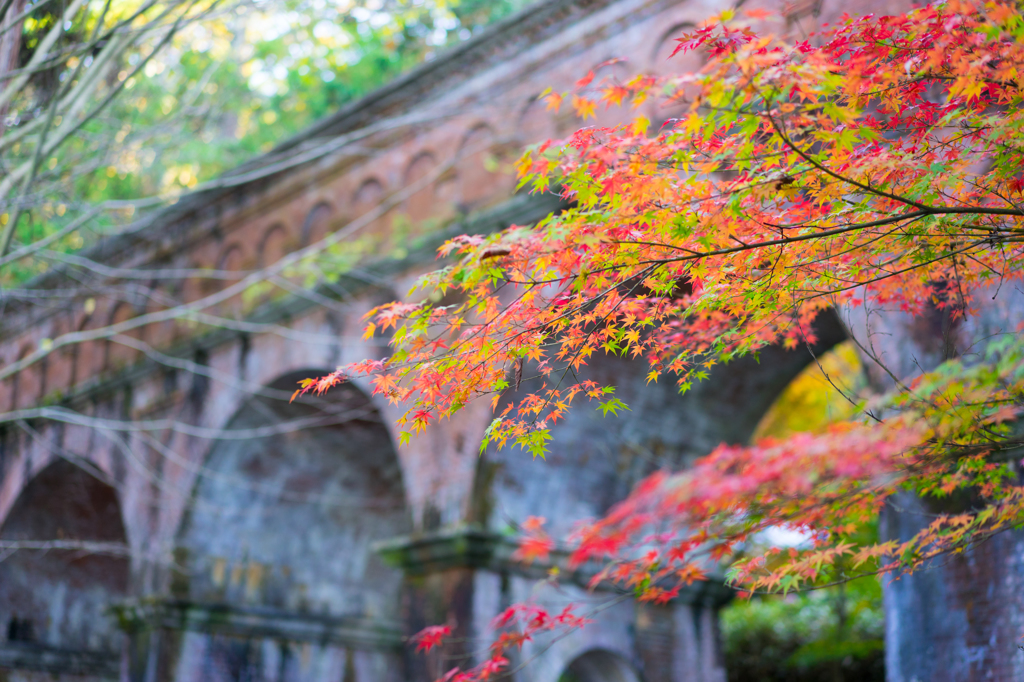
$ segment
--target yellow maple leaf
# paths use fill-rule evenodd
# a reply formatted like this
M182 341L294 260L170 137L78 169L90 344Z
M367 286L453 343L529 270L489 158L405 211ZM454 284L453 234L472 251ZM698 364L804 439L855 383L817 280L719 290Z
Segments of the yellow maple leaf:
M589 99L574 94L572 100L572 105L577 115L584 120L592 117L596 117L596 103Z
M557 112L560 107L563 98L561 94L553 92L550 92L543 98L546 102L546 109L549 111L555 111Z

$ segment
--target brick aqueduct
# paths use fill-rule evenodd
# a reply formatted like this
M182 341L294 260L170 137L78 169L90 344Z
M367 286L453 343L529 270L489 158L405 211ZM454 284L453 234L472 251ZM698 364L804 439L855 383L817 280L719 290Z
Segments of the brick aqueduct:
M0 680L256 681L365 682L432 679L442 665L474 660L490 641L489 622L506 604L532 597L553 605L570 599L586 603L613 595L586 592L568 575L558 588L537 585L538 574L511 560L504 530L529 515L546 516L557 532L606 509L658 465L680 466L723 441L744 442L779 392L811 360L808 353L769 352L761 361L731 364L685 397L663 384L646 387L642 363L601 359L588 371L614 384L632 409L629 418L605 419L581 409L556 429L549 461L536 464L518 452L477 452L492 412L479 404L403 446L396 445L395 410L357 383L324 398L289 405L287 397L298 379L387 351L383 340L362 341L360 316L375 304L403 296L416 276L435 266L434 251L444 235L530 223L559 206L549 197L515 195L513 178L499 169L525 144L569 132L579 121L547 112L536 96L548 86L567 90L579 75L615 56L628 61L602 67L598 74L662 71L675 34L725 6L717 0L551 0L505 22L342 111L208 190L184 198L143 229L107 240L87 255L108 267L88 281L92 298L47 314L7 305L0 342L3 366L42 355L45 340L113 325L121 334L58 347L0 383L0 411L6 413L0 456L0 542L49 541L58 549L7 552L0 564ZM722 588L704 584L668 608L619 601L600 612L586 630L524 651L517 680L555 682L569 669L578 681L724 681L717 635L717 610L729 596ZM236 295L257 271L326 241L364 250L341 279L284 295ZM445 622L455 626L458 642L445 649L446 661L414 655L403 638L425 625ZM807 25L836 15L839 3L791 9L790 20ZM194 322L160 318L171 304L193 306ZM59 548L61 542L95 543L111 551L85 554ZM845 338L839 324L823 331L820 351ZM204 268L217 272L182 279L171 272ZM54 271L43 283L58 288L66 275Z

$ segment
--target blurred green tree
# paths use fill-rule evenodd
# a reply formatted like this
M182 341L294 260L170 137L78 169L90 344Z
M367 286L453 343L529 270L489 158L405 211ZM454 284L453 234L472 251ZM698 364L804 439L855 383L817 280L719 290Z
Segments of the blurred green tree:
M468 39L485 26L525 6L530 0L175 0L164 6L149 0L93 0L71 15L43 64L28 69L30 77L14 91L5 117L7 131L0 141L0 157L7 168L36 168L29 182L6 187L0 224L18 221L9 246L16 250L48 238L47 248L0 265L0 285L10 286L47 270L61 254L77 251L180 195L265 152L345 104L371 92L446 47ZM30 7L23 22L18 67L24 71L67 9L41 1ZM52 133L44 140L39 131L58 130L68 117L68 98L89 78L99 81L83 98L106 104L74 114L80 119L77 133L55 144ZM132 34L113 55L110 47L119 32Z
M723 643L728 682L883 682L885 678L884 661L884 625L879 578L871 576L815 591L783 596L767 595L733 601L722 613ZM769 437L783 439L798 432L822 433L833 423L853 418L858 412L857 403L867 386L853 342L845 342L816 359L788 385L759 424L753 440ZM800 542L798 535L784 532L765 538L765 543ZM863 540L876 542L877 536Z

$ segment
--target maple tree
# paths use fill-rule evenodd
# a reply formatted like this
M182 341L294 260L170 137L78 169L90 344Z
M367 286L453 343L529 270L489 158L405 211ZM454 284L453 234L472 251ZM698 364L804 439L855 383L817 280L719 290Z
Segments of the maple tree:
M599 352L646 359L651 381L674 377L682 391L707 377L711 367L776 343L792 347L815 341L814 322L823 312L880 304L920 315L933 308L955 321L973 315L1002 283L1021 279L1024 205L1022 167L1024 16L1012 2L951 2L924 6L901 16L849 18L800 43L750 30L747 17L725 13L680 39L677 51L702 50L709 60L698 73L597 82L591 72L570 93L546 95L552 109L568 101L584 119L600 105L636 107L651 99L665 100L679 115L654 132L644 116L615 127L584 127L566 141L544 143L523 156L518 166L522 187L561 193L573 206L530 227L515 227L493 236L458 236L440 250L452 264L421 279L419 288L461 301L451 305L395 302L373 310L366 334L389 333L394 352L388 359L360 362L304 384L302 391L322 391L354 374L371 375L376 392L406 405L403 439L476 400L517 388L525 366L549 378L543 391L510 403L487 430L484 447L516 445L542 456L550 428L579 400L597 400L605 413L623 408L610 387L577 378L575 371ZM1024 522L1024 491L1012 469L1024 376L1024 346L1012 335L994 338L979 357L952 359L908 382L894 375L892 391L859 404L858 416L828 429L742 447L724 445L686 471L654 473L604 518L584 526L570 540L572 562L604 565L597 578L627 585L640 600L663 601L769 527L786 526L809 534L807 546L748 554L732 561L728 578L741 590L791 590L875 572L911 571L940 554L956 551ZM961 514L941 514L907 542L865 540L861 530L875 518L888 496L900 490L939 497L966 490L980 502ZM558 619L519 606L502 616L507 629L484 664L469 671L453 670L446 679L487 679L506 667L505 651L544 630L583 625L575 615ZM527 531L523 558L543 557L555 544L535 521ZM438 645L437 630L421 644Z

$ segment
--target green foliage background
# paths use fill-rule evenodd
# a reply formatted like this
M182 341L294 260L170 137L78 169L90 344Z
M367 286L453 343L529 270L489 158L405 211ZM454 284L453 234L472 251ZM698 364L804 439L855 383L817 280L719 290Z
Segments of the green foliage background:
M240 5L216 5L200 20L187 25L169 44L152 54L156 37L129 50L107 77L110 88L121 82L125 87L104 111L43 162L30 207L19 219L15 248L51 234L95 206L106 203L108 209L53 247L56 252L74 252L185 192L249 160L347 104L380 87L449 46L467 40L489 24L526 6L532 0L240 0ZM7 110L9 133L43 116L56 88L74 73L80 57L74 56L35 77ZM136 6L133 0L117 0L105 9L105 0L94 0L60 39L70 45L87 37L97 25L128 15ZM42 9L24 23L22 61L26 64L41 36L57 18ZM46 258L32 258L12 264L0 273L0 286L24 281L50 267ZM2 155L8 168L33 156L33 144L15 144ZM109 208L112 202L125 202L123 208Z
M879 579L867 576L843 585L809 593L739 599L722 611L724 658L729 682L883 682L885 678L883 637L884 626ZM783 438L797 432L821 432L837 421L855 418L857 414L857 396L866 388L862 368L852 343L846 342L820 357L792 381L762 420L755 434L755 440L768 437Z
M776 596L738 601L723 611L722 623L726 669L729 682L881 682L885 680L883 639L884 625L881 608L881 586L876 578L863 578L849 583L843 588L783 597Z

